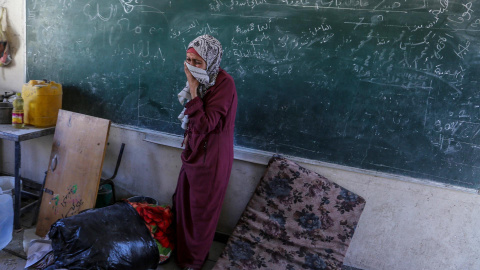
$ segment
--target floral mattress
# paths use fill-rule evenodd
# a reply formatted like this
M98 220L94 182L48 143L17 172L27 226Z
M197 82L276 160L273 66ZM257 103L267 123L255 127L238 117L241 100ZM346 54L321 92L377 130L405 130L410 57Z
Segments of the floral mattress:
M267 169L254 194L249 202L214 269L341 269L346 252L366 202L363 198L330 181L326 178L280 156L275 155L270 161Z

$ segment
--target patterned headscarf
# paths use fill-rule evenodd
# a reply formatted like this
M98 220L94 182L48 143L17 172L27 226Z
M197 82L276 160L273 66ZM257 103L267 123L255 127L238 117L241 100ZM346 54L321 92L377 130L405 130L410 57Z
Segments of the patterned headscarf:
M200 70L197 68L187 64L187 67L195 78L201 83L197 89L197 94L202 98L210 87L214 85L219 72L220 64L223 53L222 47L219 41L211 35L203 35L194 39L193 41L189 43L187 50L190 48L194 48L199 55L205 60L207 65L206 74L208 76L208 80L196 75ZM179 101L182 105L192 99L191 98L188 81L184 89L178 94ZM184 115L185 107L178 117L179 120L182 121L182 128L186 129L188 121L188 116Z

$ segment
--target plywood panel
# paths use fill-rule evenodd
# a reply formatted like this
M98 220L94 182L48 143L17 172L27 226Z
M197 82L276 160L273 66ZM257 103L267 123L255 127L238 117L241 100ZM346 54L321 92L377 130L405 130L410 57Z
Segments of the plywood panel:
M80 211L94 207L96 200L110 126L110 121L108 120L62 110L60 110L55 131L47 176L37 224L36 234L44 237L53 223L59 219L78 214Z

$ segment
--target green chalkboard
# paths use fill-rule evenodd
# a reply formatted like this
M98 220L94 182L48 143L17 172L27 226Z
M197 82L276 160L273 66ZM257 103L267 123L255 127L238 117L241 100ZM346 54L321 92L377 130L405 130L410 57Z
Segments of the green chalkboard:
M199 34L211 34L218 38L225 48L222 66L235 79L239 100L235 136L235 145L367 169L415 177L468 188L480 189L480 3L467 0L215 0L208 1L188 0L26 0L26 19L27 79L50 79L64 84L64 109L110 119L114 122L183 135L177 116L182 108L177 99L177 94L185 84L183 67L186 45Z

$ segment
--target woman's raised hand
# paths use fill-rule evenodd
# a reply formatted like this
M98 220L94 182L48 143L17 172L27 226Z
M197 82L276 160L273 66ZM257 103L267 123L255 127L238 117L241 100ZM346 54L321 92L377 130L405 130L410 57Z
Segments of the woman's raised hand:
M190 93L193 100L196 96L197 98L197 89L199 85L199 83L197 79L193 76L187 67L186 63L184 63L184 69L187 79L189 86Z

